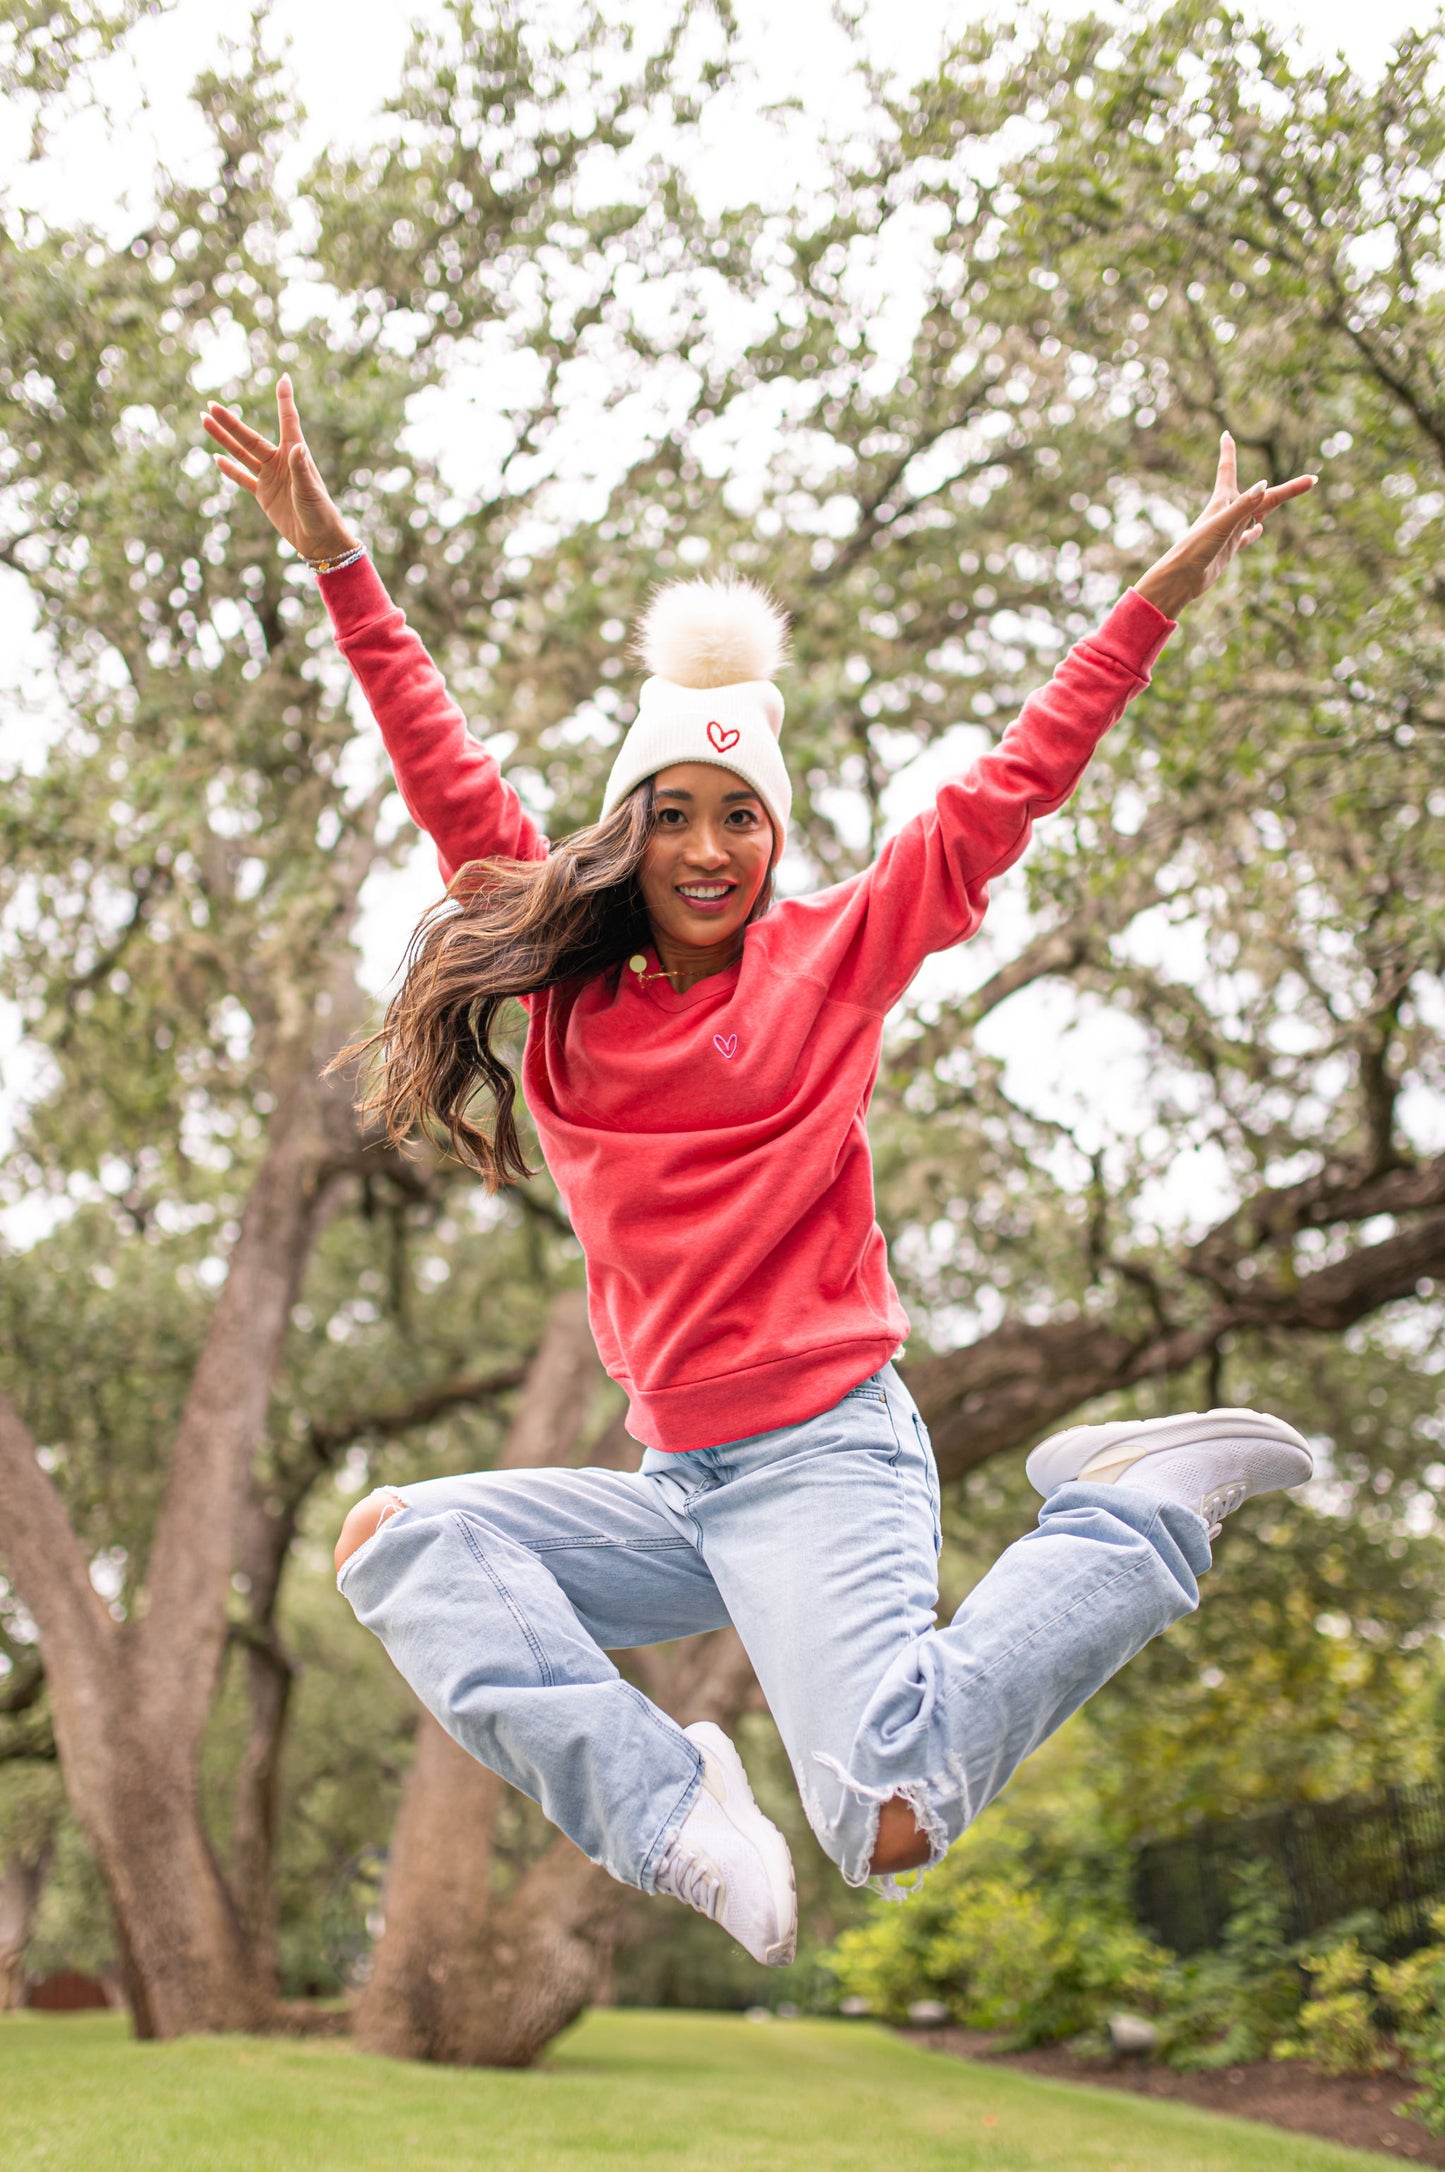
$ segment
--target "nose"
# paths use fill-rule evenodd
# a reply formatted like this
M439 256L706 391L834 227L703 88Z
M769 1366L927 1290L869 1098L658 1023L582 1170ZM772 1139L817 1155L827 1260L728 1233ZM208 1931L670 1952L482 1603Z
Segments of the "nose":
M696 825L690 834L687 857L690 863L700 868L715 869L726 863L730 856L723 831L709 820Z

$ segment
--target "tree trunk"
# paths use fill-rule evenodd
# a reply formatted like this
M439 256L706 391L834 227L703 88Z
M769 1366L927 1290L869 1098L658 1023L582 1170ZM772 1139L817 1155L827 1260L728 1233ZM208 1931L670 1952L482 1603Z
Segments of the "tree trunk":
M54 1851L53 1840L47 1839L35 1847L14 1850L0 1868L0 2011L14 2010L22 2005L25 1981L25 1958L36 1913L46 1883Z
M266 1958L248 1939L206 1835L197 1796L195 1755L184 1742L167 1755L155 1726L123 1719L109 1734L103 1754L106 1775L85 1773L76 1792L88 1805L87 1830L112 1902L125 1993L138 2036L165 2039L187 2031L259 2030L275 2019L275 1986Z
M274 1498L263 1498L253 1485L237 1559L247 1603L247 1625L232 1632L243 1651L248 1727L233 1794L229 1883L238 1916L260 1963L274 1979L277 1962L275 1871L281 1824L283 1749L296 1665L281 1643L276 1621L280 1587L302 1505L328 1464L308 1456L305 1467L284 1478Z
M385 1924L354 2016L354 2034L364 2049L397 2057L469 2064L481 1975L475 1957L484 1952L493 1908L492 1837L504 1783L464 1752L428 1714L423 1713L391 1848L385 1895Z
M427 2056L454 2064L525 2067L590 2004L610 1950L612 1928L629 1892L559 1836L527 1871L510 1894L493 1907L469 1949L455 1961L444 1962L436 1980L435 2026Z
M9 1401L0 1395L0 1476L7 1508L0 1536L12 1584L37 1623L65 1789L110 1891L127 1994L139 2035L263 2026L275 2008L269 1956L249 1939L206 1836L198 1796L199 1749L224 1653L228 1597L249 1473L301 1275L329 1205L327 1112L310 1044L292 1048L277 1068L278 1108L180 1422L145 1592L125 1625L113 1621L90 1586L87 1560L28 1431Z
M277 1967L275 1872L281 1824L283 1749L296 1667L272 1629L268 1639L247 1644L244 1657L249 1726L234 1790L229 1884L242 1926L259 1964L274 1981Z

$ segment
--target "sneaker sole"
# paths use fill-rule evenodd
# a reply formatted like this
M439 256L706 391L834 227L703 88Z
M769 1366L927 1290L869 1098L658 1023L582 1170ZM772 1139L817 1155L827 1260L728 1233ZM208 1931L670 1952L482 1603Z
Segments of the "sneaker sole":
M778 1917L789 1926L786 1936L765 1949L761 1964L772 1967L788 1965L795 1959L798 1923L795 1873L787 1843L779 1829L759 1811L759 1817L764 1829L760 1842ZM684 1730L694 1742L706 1736L705 1748L726 1772L729 1798L735 1793L756 1811L758 1807L740 1757L728 1736L715 1723L697 1722Z
M1107 1483L1148 1455L1178 1448L1235 1445L1250 1451L1270 1447L1280 1450L1279 1474L1250 1487L1251 1493L1303 1483L1312 1474L1313 1458L1305 1440L1294 1428L1272 1415L1241 1408L1222 1408L1203 1413L1184 1413L1158 1419L1076 1427L1050 1437L1033 1450L1026 1461L1026 1475L1036 1491L1046 1497L1060 1486L1085 1474Z

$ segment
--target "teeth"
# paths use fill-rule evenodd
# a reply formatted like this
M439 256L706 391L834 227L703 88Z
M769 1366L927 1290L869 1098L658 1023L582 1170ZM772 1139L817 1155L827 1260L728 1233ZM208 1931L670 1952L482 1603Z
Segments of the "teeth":
M724 897L729 893L730 885L719 886L678 886L680 894L703 901L714 901Z

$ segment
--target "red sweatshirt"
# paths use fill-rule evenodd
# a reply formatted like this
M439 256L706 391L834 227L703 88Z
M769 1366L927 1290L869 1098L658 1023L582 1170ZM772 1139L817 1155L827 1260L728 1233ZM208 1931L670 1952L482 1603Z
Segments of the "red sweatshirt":
M814 895L780 902L747 929L740 963L681 992L630 973L532 997L522 1082L543 1150L586 1256L592 1328L605 1368L630 1396L629 1429L644 1443L670 1451L698 1450L818 1415L888 1360L908 1333L875 1216L865 1116L879 1066L884 1018L928 954L971 937L986 912L989 879L1021 856L1035 820L1067 799L1099 739L1143 685L1174 624L1130 590L1094 637L1078 643L997 744L892 839L866 872ZM437 670L365 559L321 582L339 641L380 725L407 808L437 844L443 878L476 857L545 857L546 841L448 696Z

